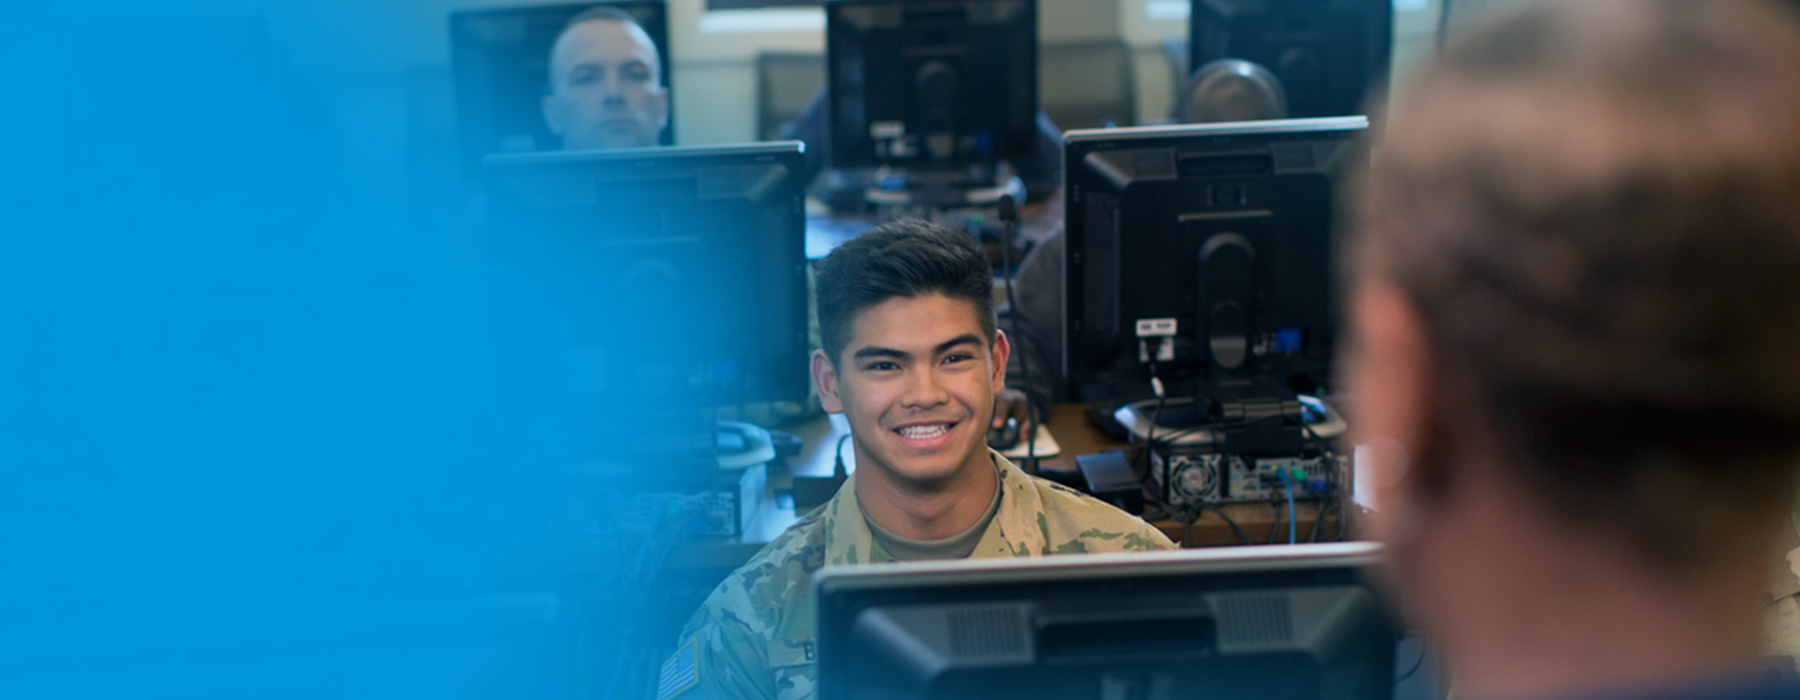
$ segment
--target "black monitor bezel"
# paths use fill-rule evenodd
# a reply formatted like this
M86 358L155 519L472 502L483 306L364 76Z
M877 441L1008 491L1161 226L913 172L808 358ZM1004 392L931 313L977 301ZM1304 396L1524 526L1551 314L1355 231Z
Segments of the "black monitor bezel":
M807 373L808 329L808 296L805 252L805 223L804 142L785 141L705 146L546 152L489 155L483 161L489 188L502 171L599 167L648 171L673 167L701 167L749 159L761 162L778 162L790 171L790 205L784 233L791 265L780 272L796 304L785 312L796 322L784 345L795 352L774 354L756 359L773 364L791 360L791 366L782 371L770 372L768 385L745 386L726 394L706 397L718 405L765 401L797 401L805 399L811 382Z
M1236 42L1227 52L1209 53L1209 43L1200 37L1212 27L1213 18L1201 9L1208 6L1226 25L1247 17L1276 14L1290 16L1310 12L1346 10L1359 12L1373 21L1358 40L1361 45L1362 62L1357 68L1363 75L1363 83L1359 98L1352 104L1324 105L1316 109L1308 109L1311 98L1295 95L1296 86L1286 85L1291 116L1297 118L1314 118L1366 112L1371 104L1382 100L1391 77L1394 40L1394 12L1391 0L1192 0L1187 24L1188 40L1188 69L1192 71L1210 61L1223 58L1238 58L1259 63L1279 76L1281 72L1278 62L1244 49L1241 42ZM1340 65L1327 67L1337 73L1346 69ZM1220 32L1230 35L1230 29L1218 28Z
M1088 262L1081 257L1089 238L1083 198L1086 190L1095 186L1090 179L1097 176L1082 162L1090 152L1125 149L1172 148L1192 153L1214 150L1230 152L1278 140L1306 140L1329 134L1342 134L1351 141L1368 132L1369 120L1362 116L1335 117L1073 131L1065 133L1064 150L1065 271L1063 301L1063 333L1060 357L1063 397L1079 400L1105 400L1149 394L1148 385L1134 389L1120 385L1116 378L1084 376L1075 342L1077 333L1092 332L1083 328L1089 300L1083 291L1087 285ZM1334 230L1332 245L1340 237Z
M852 623L860 612L873 607L994 602L1029 598L1026 589L1120 591L1131 589L1198 593L1334 586L1364 586L1377 595L1371 573L1381 563L1382 545L1371 542L1345 542L1274 547L1240 547L1002 559L972 559L825 567L814 578L817 663L817 698L847 697L835 670L850 644ZM1389 632L1398 629L1389 618Z
M963 5L1003 2L1023 2L1031 31L1015 33L1029 43L1028 66L1020 71L1031 76L1020 85L1028 91L1029 114L1020 121L1019 133L1005 135L1000 139L1007 145L996 153L996 160L1015 162L1034 154L1036 146L1036 117L1039 99L1038 76L1038 0L827 0L824 8L826 15L827 101L827 114L831 135L831 166L839 168L868 168L893 165L898 166L949 167L993 164L959 157L947 161L929 162L883 159L876 154L873 142L866 135L853 139L841 133L837 116L839 103L853 99L844 86L845 78L839 66L847 60L840 42L844 40L837 17L839 8L857 5L893 5L898 6ZM867 131L868 124L861 124L862 130Z

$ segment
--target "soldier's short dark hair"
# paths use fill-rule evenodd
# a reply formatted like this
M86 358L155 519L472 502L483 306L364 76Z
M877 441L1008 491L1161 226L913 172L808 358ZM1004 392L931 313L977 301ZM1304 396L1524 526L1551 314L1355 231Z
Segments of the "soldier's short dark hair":
M1439 367L1446 429L1484 437L1481 448L1499 450L1515 479L1568 521L1617 534L1657 564L1678 568L1696 562L1709 546L1742 530L1748 513L1762 517L1789 506L1800 444L1800 22L1769 4L1731 0L1586 0L1536 5L1473 30L1442 55L1395 103L1380 161L1363 194L1354 271L1395 283L1417 308ZM1453 469L1422 471L1427 497L1441 492Z
M992 273L987 256L971 235L920 219L902 219L883 224L837 247L819 265L816 276L817 307L823 348L835 365L849 340L857 313L896 297L913 298L937 293L973 304L984 334L992 342L996 335Z

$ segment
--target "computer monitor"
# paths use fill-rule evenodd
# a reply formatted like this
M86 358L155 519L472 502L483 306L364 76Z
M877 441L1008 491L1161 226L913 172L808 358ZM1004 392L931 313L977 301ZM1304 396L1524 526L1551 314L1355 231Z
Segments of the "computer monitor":
M665 398L690 406L717 406L752 401L804 399L807 389L808 326L804 249L803 145L792 141L711 147L681 147L490 156L486 161L486 195L494 316L509 376L564 408L648 406ZM625 436L624 442L641 441L642 433Z
M1341 177L1367 164L1363 116L1070 132L1066 136L1066 324L1063 361L1074 399L1101 401L1149 394L1152 358L1159 378L1170 393L1218 397L1228 385L1281 394L1316 394L1328 386L1338 318L1336 282L1336 190Z
M898 564L824 569L817 579L818 699L880 698L890 700L1015 697L1044 699L1183 698L1282 700L1305 698L1370 699L1391 697L1395 662L1396 629L1364 572L1378 557L1378 544L1334 544Z
M471 176L478 176L484 155L557 149L560 142L545 124L541 103L549 86L549 57L554 42L572 17L595 6L613 6L633 17L656 44L661 61L663 86L673 88L665 0L629 0L460 10L450 13L449 25L458 127L460 161ZM672 116L659 141L665 145L673 143Z
M1389 78L1393 37L1393 0L1192 0L1189 31L1190 66L1197 67L1219 58L1237 58L1255 62L1271 70L1282 82L1292 117L1321 117L1364 114L1371 91L1382 88Z
M833 165L840 168L881 166L936 167L983 165L1022 158L1033 152L1036 135L1037 83L1037 0L831 0L826 4L828 69Z

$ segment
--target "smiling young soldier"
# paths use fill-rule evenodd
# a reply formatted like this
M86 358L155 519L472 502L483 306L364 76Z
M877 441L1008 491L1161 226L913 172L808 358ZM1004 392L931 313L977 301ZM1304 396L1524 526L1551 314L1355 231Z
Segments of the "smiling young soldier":
M829 503L807 515L723 581L686 625L676 652L664 665L658 697L811 699L814 676L812 576L823 565L976 557L1025 557L1069 553L1169 549L1174 545L1155 528L1102 502L1024 473L986 445L985 439L1010 347L994 321L991 272L984 254L969 236L921 221L896 221L879 227L839 247L821 263L817 277L818 310L824 348L812 357L812 374L827 412L844 413L850 424L857 470Z

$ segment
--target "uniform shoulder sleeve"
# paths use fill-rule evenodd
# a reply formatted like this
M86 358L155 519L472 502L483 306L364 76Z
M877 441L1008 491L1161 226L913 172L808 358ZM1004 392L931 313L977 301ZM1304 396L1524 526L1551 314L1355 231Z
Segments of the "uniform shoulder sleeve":
M782 633L798 594L805 592L812 572L822 564L823 545L817 541L823 529L817 512L804 518L724 579L690 618L677 641L676 652L659 670L658 700L773 700L777 697L777 678L771 666L770 643ZM692 646L693 674L689 676L682 650Z
M675 653L658 669L656 700L774 700L773 680L768 671L766 638L757 631L765 626L745 604L748 600L734 572L689 619L677 641Z

